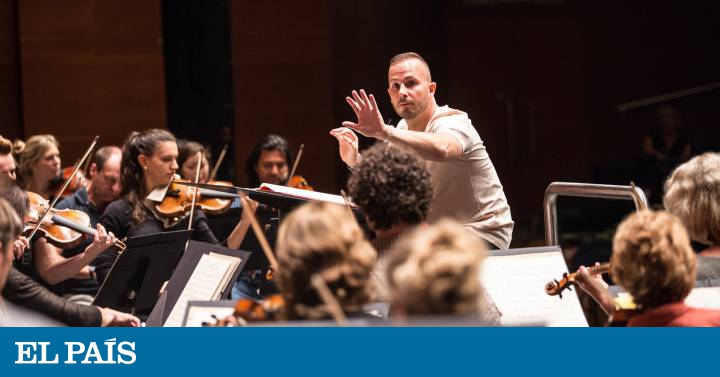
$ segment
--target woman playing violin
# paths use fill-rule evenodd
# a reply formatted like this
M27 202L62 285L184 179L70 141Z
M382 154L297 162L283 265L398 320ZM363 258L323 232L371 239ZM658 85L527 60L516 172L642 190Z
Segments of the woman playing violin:
M628 326L650 326L654 327L677 326L720 326L720 311L693 308L684 304L685 299L693 288L695 284L697 262L695 254L691 247L687 232L678 218L666 212L641 211L626 218L619 226L613 242L613 253L610 264L610 274L616 282L630 294L638 308L637 312L628 322ZM589 276L586 271L581 270L578 281L579 286L590 294L609 314L613 314L614 308L606 286L596 277Z
M158 129L151 129L132 133L124 145L121 166L121 197L108 206L101 220L102 224L122 238L152 234L173 230L187 229L188 221L187 214L182 218L164 218L155 212L155 203L145 198L156 188L168 185L172 180L177 169L178 148L174 137L169 131ZM200 209L194 213L192 239L213 243L219 243L207 226L205 214Z
M21 269L38 276L49 285L53 285L75 276L84 267L97 256L117 241L113 234L106 232L104 227L99 224L96 228L98 235L94 241L81 252L70 258L61 257L60 251L50 244L45 237L38 233L32 240L32 257L30 266L20 266ZM0 196L11 203L16 203L24 209L28 204L28 194L17 186L15 182L6 176L0 176ZM15 253L16 257L20 256L28 245L27 241L20 238L20 243L16 243Z
M59 178L61 171L61 163L58 140L52 135L46 134L31 136L26 142L23 148L19 152L19 162L18 180L22 188L28 191L34 192L46 199L51 199L54 195L55 188L53 186L52 181Z
M149 129L131 134L124 144L121 166L121 198L109 204L102 217L101 223L120 238L146 235L188 228L189 210L180 216L168 218L159 214L155 207L155 203L146 198L154 189L168 185L173 178L178 167L177 161L178 151L175 137L168 131L160 129ZM193 214L191 239L217 244L218 241L208 226L205 214L198 207ZM114 250L99 257L96 270L101 283L112 265L118 253ZM234 231L227 240L227 247L237 248L242 240L238 240Z

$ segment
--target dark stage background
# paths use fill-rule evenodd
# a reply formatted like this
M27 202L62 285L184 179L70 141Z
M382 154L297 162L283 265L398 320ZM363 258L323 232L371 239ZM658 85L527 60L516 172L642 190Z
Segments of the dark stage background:
M398 52L413 50L426 56L438 86L437 101L468 112L488 149L504 185L517 225L512 246L528 245L542 236L541 206L545 187L554 180L627 184L636 174L634 167L653 115L653 106L621 113L613 108L622 103L720 81L720 4L716 1L577 1L547 0L363 1L263 2L240 0L185 1L181 0L65 0L0 0L0 133L7 137L26 137L38 133L52 133L59 137L64 164L72 164L97 132L105 144L120 144L131 130L165 126L180 136L212 144L216 154L224 143L230 143L231 154L221 173L242 184L245 156L258 138L270 132L285 135L295 149L303 142L306 149L298 170L320 191L338 192L348 175L337 155L335 140L327 132L354 115L343 99L353 88L363 88L377 94L384 116L397 122L386 93L387 60ZM718 150L720 94L718 90L673 101L691 138L694 151ZM584 213L576 218L595 218L595 213Z

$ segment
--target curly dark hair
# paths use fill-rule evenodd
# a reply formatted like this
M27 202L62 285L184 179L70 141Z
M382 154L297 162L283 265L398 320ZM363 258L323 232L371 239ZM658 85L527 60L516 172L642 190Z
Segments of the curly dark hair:
M419 224L426 219L432 198L432 188L430 182L430 175L423 161L413 152L402 150L384 143L377 143L362 153L361 162L358 164L348 182L349 193L354 203L361 207L374 229L384 230L401 223L412 225Z

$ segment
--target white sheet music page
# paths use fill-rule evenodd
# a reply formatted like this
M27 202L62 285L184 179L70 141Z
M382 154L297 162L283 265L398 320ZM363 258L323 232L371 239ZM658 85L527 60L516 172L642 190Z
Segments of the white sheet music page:
M232 261L206 254L203 254L164 325L166 327L178 327L182 326L183 317L185 314L188 300L217 300L217 294L218 288L232 264Z
M557 296L546 295L544 288L547 282L561 278L563 273L568 271L560 250L555 252L532 253L502 256L491 256L484 262L481 277L482 282L502 314L501 324L509 326L542 325L557 327L584 327L588 325L575 291L564 291L562 300Z
M260 190L262 190L279 193L298 198L316 201L320 201L333 203L342 205L346 205L342 196L319 192L305 190L284 186L264 183L260 185ZM351 206L356 207L356 205L350 202Z

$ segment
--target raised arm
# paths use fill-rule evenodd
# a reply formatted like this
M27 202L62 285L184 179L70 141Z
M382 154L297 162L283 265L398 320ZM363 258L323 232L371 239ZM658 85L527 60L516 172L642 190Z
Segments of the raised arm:
M344 121L341 125L352 129L366 136L393 143L402 147L410 148L424 159L434 161L444 161L459 158L462 154L462 148L460 144L453 136L443 133L429 133L420 131L402 130L384 124L382 117L375 99L371 93L369 97L363 89L358 92L353 90L352 97L346 97L346 100L357 116L357 122Z

